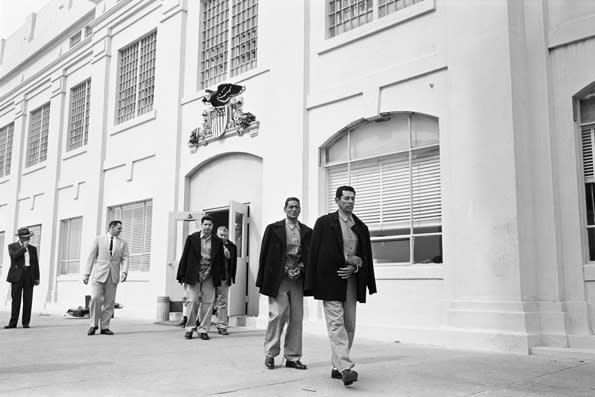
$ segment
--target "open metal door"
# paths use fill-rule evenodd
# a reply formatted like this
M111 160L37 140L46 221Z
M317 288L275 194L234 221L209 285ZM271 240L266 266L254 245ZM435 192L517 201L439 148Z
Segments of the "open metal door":
M248 222L249 220L248 205L233 201L229 203L229 240L235 243L237 247L237 268L236 272L235 283L230 289L229 306L228 304L229 315L246 315L247 301L248 252Z

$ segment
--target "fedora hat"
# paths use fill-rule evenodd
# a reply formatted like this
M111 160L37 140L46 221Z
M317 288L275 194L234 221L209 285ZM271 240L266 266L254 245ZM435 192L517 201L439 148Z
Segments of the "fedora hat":
M28 229L29 228L23 227L21 229L20 227L15 235L19 237L20 238L26 238L30 237L34 235L35 234Z

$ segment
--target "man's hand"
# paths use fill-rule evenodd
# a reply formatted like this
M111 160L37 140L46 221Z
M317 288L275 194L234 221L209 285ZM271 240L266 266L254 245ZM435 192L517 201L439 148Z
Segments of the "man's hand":
M39 280L34 280L34 285L37 286L41 283L40 282Z
M345 261L346 261L347 264L352 265L357 267L361 267L363 263L362 259L360 257L353 255L355 256L347 256Z
M83 284L87 285L89 280L89 276L91 275L88 274L86 274L84 275L82 280Z
M230 259L230 252L227 247L224 246L224 256L228 259Z
M127 274L126 272L122 272L120 282L125 282L127 279Z
M22 242L22 243L25 249L26 248L27 250L29 243L29 241L26 240Z
M347 279L354 273L357 268L355 265L347 265L347 266L340 268L337 272L338 276L343 279Z

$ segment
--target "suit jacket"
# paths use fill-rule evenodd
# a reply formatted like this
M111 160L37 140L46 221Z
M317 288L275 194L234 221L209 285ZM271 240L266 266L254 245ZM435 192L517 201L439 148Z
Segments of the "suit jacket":
M227 280L229 285L231 285L235 283L235 279L237 267L237 247L234 243L229 240L228 240L226 244L227 247L230 253L229 265L230 269L230 276L231 280ZM224 278L225 280L226 276L225 271L224 273L225 277Z
M120 237L114 238L111 257L109 252L110 236L107 234L95 237L85 268L85 274L92 274L91 281L98 282L106 282L110 269L113 282L118 284L120 280L120 272L127 273L128 269L129 256L128 245L126 241Z
M287 239L286 238L285 219L268 225L265 230L262 242L259 261L259 268L256 282L256 286L260 288L260 293L267 296L274 297L278 295L279 288L285 272L285 260L287 249ZM300 235L300 242L302 259L305 271L308 267L308 262L312 229L299 221Z
M196 232L187 237L178 268L177 275L177 282L194 285L199 279L199 275L201 256L201 232ZM211 270L210 274L212 277L214 286L217 287L221 285L221 280L225 278L225 270L223 244L222 240L213 233L211 236Z
M7 281L11 283L15 283L23 281L23 275L25 264L25 252L27 251L19 241L8 245L8 250L11 262L11 265L7 275ZM30 264L32 272L33 280L31 281L39 281L40 278L37 251L36 246L30 245L28 247Z
M313 229L309 265L306 270L305 291L314 295L315 299L321 300L342 301L346 300L347 280L339 278L337 271L340 267L345 267L344 246L338 211L319 217ZM377 293L375 280L369 231L366 225L356 216L352 214L355 224L352 228L358 239L357 254L363 261L362 266L354 275L357 280L357 300L364 304L366 300L366 286L370 294Z

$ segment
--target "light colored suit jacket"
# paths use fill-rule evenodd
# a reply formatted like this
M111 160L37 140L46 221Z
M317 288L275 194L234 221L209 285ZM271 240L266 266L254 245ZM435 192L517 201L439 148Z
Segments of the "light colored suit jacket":
M112 249L112 255L110 258L109 248L110 238L108 234L95 237L85 268L85 274L91 274L91 280L94 282L106 282L110 269L113 282L118 284L120 280L120 272L128 273L128 259L129 255L127 242L123 239L119 237L115 238Z

